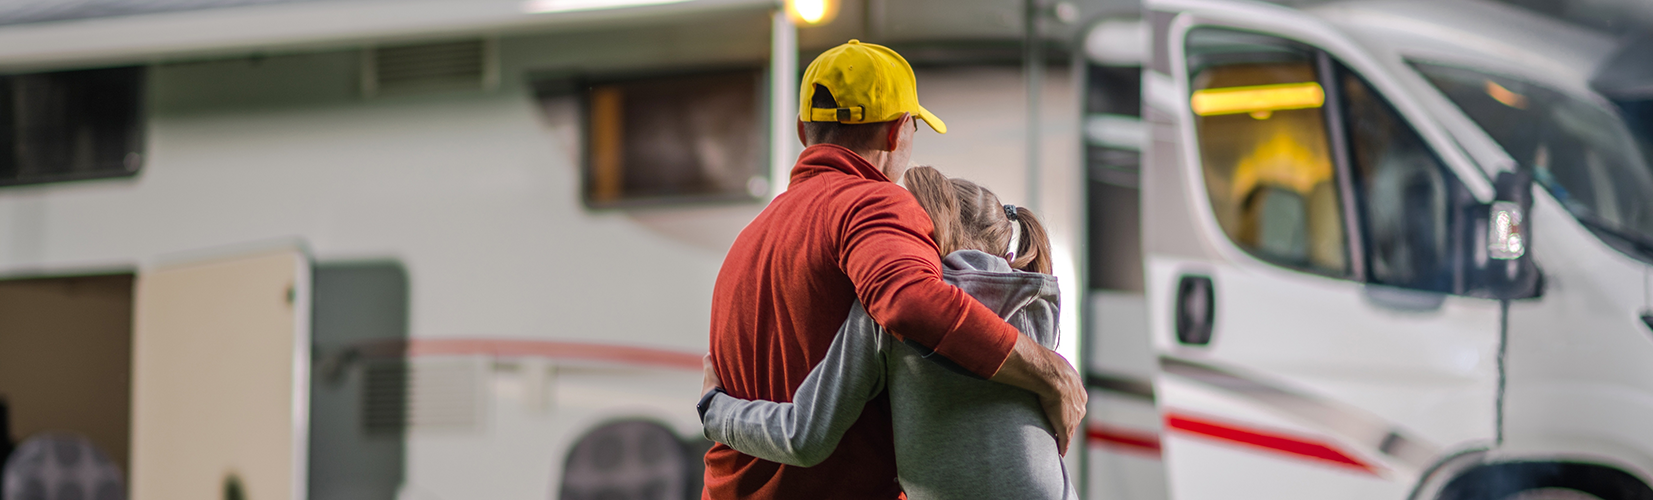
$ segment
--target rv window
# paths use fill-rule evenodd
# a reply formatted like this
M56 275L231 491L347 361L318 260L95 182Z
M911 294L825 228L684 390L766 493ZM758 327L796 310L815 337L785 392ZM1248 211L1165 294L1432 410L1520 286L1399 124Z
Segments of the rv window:
M1347 248L1341 197L1331 156L1324 111L1324 93L1317 80L1313 50L1299 44L1267 36L1205 28L1191 33L1187 45L1192 94L1189 99L1198 126L1198 143L1208 197L1221 228L1236 245L1263 260L1291 268L1340 277L1348 274Z
M1454 291L1457 271L1452 246L1458 233L1453 207L1470 196L1421 138L1389 104L1354 73L1343 69L1340 76L1354 181L1363 208L1368 276L1371 282L1402 287L1450 293Z
M687 201L754 200L768 190L767 169L763 168L764 138L761 125L761 70L751 69L653 77L590 80L581 87L585 113L585 152L584 171L585 200L590 207L603 207L652 204Z
M116 68L0 76L0 186L134 175L141 165L144 148L142 106L143 67Z

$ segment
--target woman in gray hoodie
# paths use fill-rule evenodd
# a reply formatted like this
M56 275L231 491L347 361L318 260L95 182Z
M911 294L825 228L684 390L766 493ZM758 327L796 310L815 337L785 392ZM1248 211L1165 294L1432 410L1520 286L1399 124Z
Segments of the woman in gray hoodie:
M1077 498L1058 453L1056 438L1034 393L974 376L916 343L904 343L878 325L857 302L824 357L795 392L790 403L742 400L720 393L713 396L702 415L705 437L755 457L785 464L809 467L826 459L868 402L882 391L889 390L898 478L909 500L977 498L1055 499ZM906 185L934 222L934 239L941 250L944 281L959 287L1044 347L1056 347L1059 298L1056 278L1050 275L1050 248L1046 232L1028 209L1000 204L995 194L969 181L947 178L931 167L916 167L906 172Z

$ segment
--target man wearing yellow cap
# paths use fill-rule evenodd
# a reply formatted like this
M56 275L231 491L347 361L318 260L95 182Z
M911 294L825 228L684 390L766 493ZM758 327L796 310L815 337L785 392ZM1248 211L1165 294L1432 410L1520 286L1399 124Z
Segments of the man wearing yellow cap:
M1032 390L1041 397L1063 451L1084 412L1084 392L1076 374L1063 359L1029 339L963 291L945 283L930 219L911 194L896 184L907 170L918 119L943 134L946 124L918 104L914 72L904 58L886 47L852 40L820 55L807 67L800 89L799 137L806 147L791 173L789 188L739 234L727 255L714 287L708 359L723 387L709 387L701 405L719 390L743 398L786 402L826 352L855 301L860 300L868 314L895 335L918 343L977 375ZM704 499L896 498L898 494L889 401L886 395L869 402L828 459L808 469L764 461L717 443L706 455Z

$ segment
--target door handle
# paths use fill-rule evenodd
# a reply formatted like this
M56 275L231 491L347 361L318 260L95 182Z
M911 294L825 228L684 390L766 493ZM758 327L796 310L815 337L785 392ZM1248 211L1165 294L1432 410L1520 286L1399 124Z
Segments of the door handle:
M1180 278L1177 290L1175 313L1177 339L1181 344L1202 346L1209 344L1213 331L1215 304L1213 285L1210 277L1186 275Z

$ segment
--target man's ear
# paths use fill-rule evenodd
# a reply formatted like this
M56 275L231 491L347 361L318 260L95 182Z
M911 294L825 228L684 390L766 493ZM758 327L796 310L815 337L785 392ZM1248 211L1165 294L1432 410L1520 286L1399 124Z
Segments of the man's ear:
M891 121L889 126L886 131L886 141L880 149L883 151L894 151L898 148L901 132L913 118L911 114L903 114L901 118Z
M801 144L805 146L809 146L808 142L806 138L804 121L798 119L797 124L797 132L798 138Z

